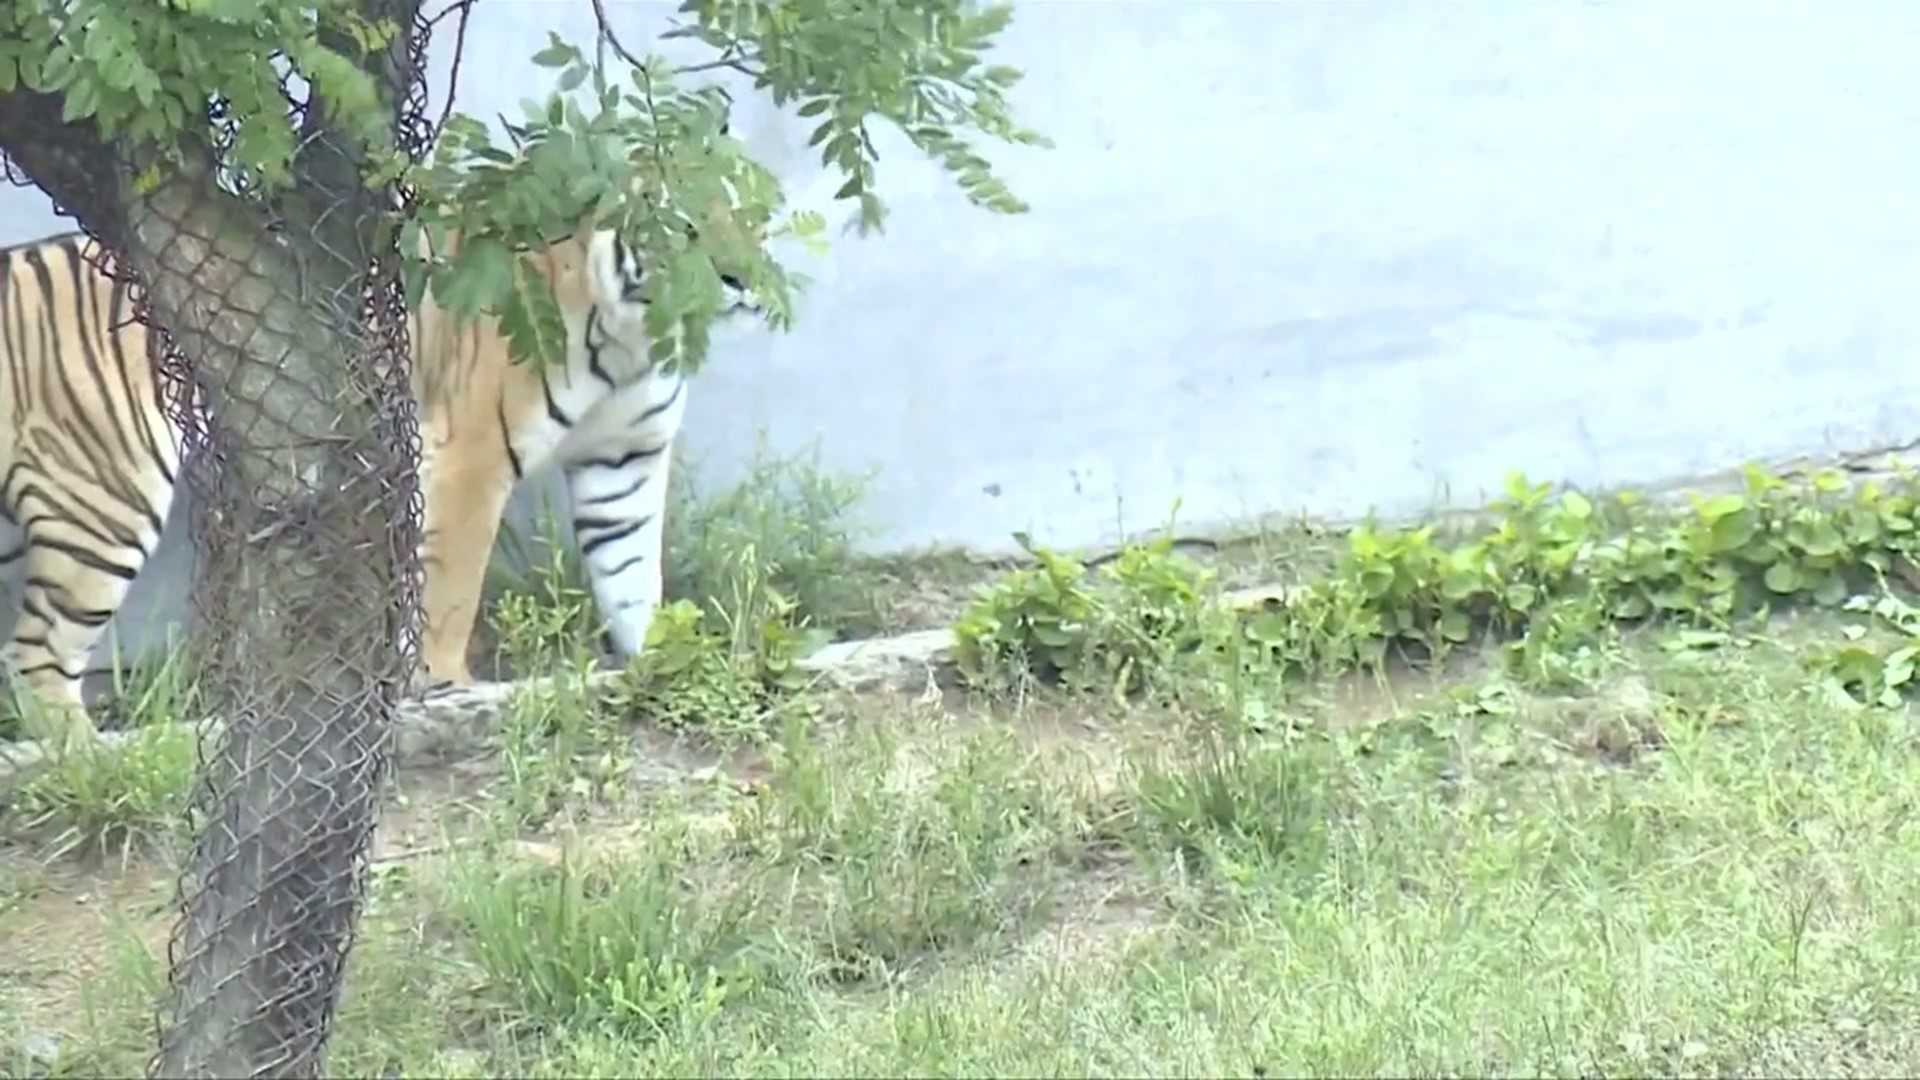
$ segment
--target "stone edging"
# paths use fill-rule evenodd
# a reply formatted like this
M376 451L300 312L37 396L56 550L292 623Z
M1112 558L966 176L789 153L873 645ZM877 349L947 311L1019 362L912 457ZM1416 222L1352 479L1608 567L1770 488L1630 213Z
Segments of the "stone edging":
M544 677L513 682L479 683L440 691L401 703L395 718L395 765L416 765L457 756L484 746L499 728L505 708L518 690L560 684L560 678ZM839 688L857 691L906 684L918 678L941 678L951 667L952 632L940 628L869 640L830 644L796 663L798 667ZM52 756L42 742L0 743L0 800L46 768ZM569 677L568 692L582 693L592 698L611 689L621 672L596 669L580 680ZM127 732L103 732L101 742L109 747L125 741ZM178 726L197 731L212 723L205 720Z
M487 744L500 727L506 707L519 690L559 684L561 679L549 676L520 681L480 683L443 690L401 703L395 718L394 765L401 767L441 761L470 753ZM796 666L838 689L849 691L902 688L926 682L949 683L952 679L953 632L945 628L910 632L895 636L831 644L798 661ZM33 742L0 743L0 800L46 768L51 758L44 744ZM1236 609L1287 603L1297 589L1285 586L1263 586L1227 592L1226 601ZM621 672L596 669L567 689L593 698L613 687ZM103 732L99 739L108 746L124 742L127 732ZM205 720L179 725L197 732L212 723Z

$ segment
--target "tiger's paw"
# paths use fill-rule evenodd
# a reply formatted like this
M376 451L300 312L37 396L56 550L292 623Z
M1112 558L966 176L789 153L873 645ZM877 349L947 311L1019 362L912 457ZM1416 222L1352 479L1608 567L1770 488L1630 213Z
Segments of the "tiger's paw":
M417 669L410 685L408 696L418 699L425 699L438 697L473 682L471 675L462 672L451 675L431 672L423 666Z

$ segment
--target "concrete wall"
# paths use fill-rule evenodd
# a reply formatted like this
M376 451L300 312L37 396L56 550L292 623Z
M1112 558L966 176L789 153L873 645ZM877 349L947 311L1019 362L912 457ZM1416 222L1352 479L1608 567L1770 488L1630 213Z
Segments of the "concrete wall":
M1032 214L1004 219L971 209L941 174L894 139L882 141L881 185L895 212L885 238L838 243L791 333L718 353L695 396L688 444L713 477L725 476L764 429L778 452L818 445L829 468L879 471L871 508L885 548L943 542L1000 550L1018 528L1057 543L1089 543L1159 523L1178 497L1188 526L1224 525L1269 510L1347 517L1476 502L1511 468L1582 484L1648 483L1767 457L1870 448L1920 435L1920 306L1910 301L1920 274L1919 6L1887 0L1816 6L1799 0L1356 2L1027 0L1005 42L1006 59L1029 70L1017 104L1058 146L994 154ZM523 61L552 27L586 45L592 24L585 0L487 0L475 17L458 101L482 117L544 92L545 77ZM735 124L812 204L825 192L797 124L751 102ZM39 233L49 222L36 195L0 191L0 241ZM613 1L630 45L660 29L673 4Z

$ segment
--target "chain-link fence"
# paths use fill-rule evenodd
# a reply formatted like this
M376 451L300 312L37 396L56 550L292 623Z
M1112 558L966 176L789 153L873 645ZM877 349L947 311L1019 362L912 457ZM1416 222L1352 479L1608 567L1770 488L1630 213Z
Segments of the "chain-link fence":
M357 913L394 717L415 672L419 578L418 435L409 378L409 341L392 211L401 195L366 187L362 155L320 103L294 114L301 138L290 191L250 192L218 139L212 155L155 171L114 149L109 172L95 136L16 96L5 111L7 155L93 235L100 268L140 285L139 317L151 320L154 361L183 445L182 496L191 499L198 566L193 589L200 699L216 722L205 729L191 814L196 840L180 884L181 916L170 945L170 986L152 1073L167 1076L317 1076ZM430 141L423 76L427 29L416 0L384 0L362 12L400 31L370 68L394 101L393 130L400 149L418 156ZM216 109L210 120L229 139L235 126ZM164 177L148 191L142 173Z

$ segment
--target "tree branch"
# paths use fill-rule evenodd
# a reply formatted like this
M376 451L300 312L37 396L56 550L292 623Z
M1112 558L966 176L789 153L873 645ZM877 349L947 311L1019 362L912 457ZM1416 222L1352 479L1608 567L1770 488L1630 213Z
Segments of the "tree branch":
M204 143L185 147L185 169L164 161L158 153L148 150L135 159L128 158L121 146L103 137L91 119L71 121L62 118L62 97L19 88L0 94L0 150L25 178L49 196L61 212L73 217L108 248L124 255L135 241L132 219L138 210L175 182L174 172L194 173L186 182L199 187L201 172L211 174ZM200 219L238 233L265 228L265 222L255 208L212 183L208 177L204 192L196 192ZM157 169L161 180L158 189L135 196L131 179L150 168Z
M457 96L468 26L472 8L478 0L453 0L448 6L427 19L422 31L429 41L441 20L457 12L459 20L455 32L454 51L447 85L446 98L434 127L436 132L444 128Z
M119 188L120 162L113 146L105 140L91 120L68 121L62 118L62 98L18 87L0 95L0 149L17 171L51 197L61 211L76 217L107 245L117 249L124 246L126 224L122 194Z
M746 65L759 61L756 54L741 54L735 57L724 56L715 60L675 68L675 75L683 75L722 70L732 70L756 79L760 78L761 72Z
M359 0L358 15L370 24L393 22L396 31L387 47L360 57L360 68L373 82L389 110L389 119L396 123L403 118L407 105L407 89L414 85L416 73L413 47L422 0ZM312 89L302 118L301 143L303 147L325 144L346 148L351 141L337 137L333 132L338 125L324 97L317 89ZM350 37L338 28L326 28L318 34L320 44L343 55L352 56L358 47Z
M718 59L674 68L675 76L722 70L732 70L758 81L764 72L752 67L762 61L758 54L741 52L737 43L728 46ZM645 67L618 39L611 27L604 0L592 0L600 40L614 50L615 54L634 67ZM660 39L700 38L699 29L676 22L673 29L660 35Z
M310 82L292 167L293 189L278 199L287 228L302 235L297 252L325 254L333 264L326 267L304 266L302 281L309 299L329 306L338 319L357 319L362 294L361 279L383 246L381 227L388 223L383 193L368 188L365 181L372 159L367 146L345 129L336 110L319 87ZM357 14L372 26L390 22L395 33L384 48L358 56L359 68L371 79L387 114L385 149L394 150L409 111L409 90L417 83L414 50L421 0L359 0ZM323 28L318 36L320 44L344 56L354 56L359 46L340 28Z

